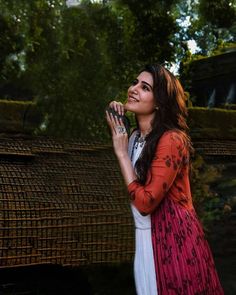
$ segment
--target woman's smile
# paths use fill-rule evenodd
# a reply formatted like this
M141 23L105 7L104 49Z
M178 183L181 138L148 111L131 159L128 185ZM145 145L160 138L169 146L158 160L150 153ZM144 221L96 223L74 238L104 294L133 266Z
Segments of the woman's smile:
M133 96L131 95L129 95L128 98L128 102L139 102L139 100Z
M144 72L146 71L140 73L138 77L134 80L128 90L128 95L127 101L125 105L125 110L133 112L137 115L152 115L155 108L155 101L153 91L153 80L152 75L148 72ZM152 119L151 117L150 120Z

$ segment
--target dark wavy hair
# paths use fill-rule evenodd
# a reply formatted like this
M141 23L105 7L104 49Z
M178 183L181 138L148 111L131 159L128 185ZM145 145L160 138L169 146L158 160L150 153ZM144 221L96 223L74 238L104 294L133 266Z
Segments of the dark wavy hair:
M169 130L174 130L181 133L190 153L193 154L193 149L191 140L188 134L188 127L186 121L187 116L186 97L183 89L178 79L168 70L161 65L158 64L154 65L148 65L140 72L149 72L153 78L153 90L155 102L158 108L155 112L155 116L151 123L152 129L150 133L146 137L146 143L141 155L135 165L139 183L146 184L147 174L154 156L157 145L163 133ZM136 118L137 127L139 128L137 119Z

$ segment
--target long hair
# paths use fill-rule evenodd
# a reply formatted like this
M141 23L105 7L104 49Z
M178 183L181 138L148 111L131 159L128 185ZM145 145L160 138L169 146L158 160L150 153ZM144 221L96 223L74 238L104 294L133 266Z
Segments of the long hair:
M135 165L139 183L146 184L147 174L154 156L157 145L163 133L169 130L175 130L181 133L190 153L193 153L193 149L190 137L188 135L188 127L186 122L187 114L187 108L185 102L186 100L184 91L178 79L169 71L162 66L158 64L156 65L147 65L141 72L145 71L150 73L153 78L153 90L155 102L158 108L155 112L155 116L151 123L152 130L146 137L146 143L141 155ZM137 119L136 118L137 127L139 128Z

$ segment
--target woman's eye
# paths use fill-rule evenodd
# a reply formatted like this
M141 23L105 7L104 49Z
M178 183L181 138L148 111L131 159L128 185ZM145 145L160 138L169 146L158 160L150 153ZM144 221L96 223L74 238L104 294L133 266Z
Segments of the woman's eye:
M142 88L144 89L142 90L149 91L150 91L149 87L145 85L144 84Z

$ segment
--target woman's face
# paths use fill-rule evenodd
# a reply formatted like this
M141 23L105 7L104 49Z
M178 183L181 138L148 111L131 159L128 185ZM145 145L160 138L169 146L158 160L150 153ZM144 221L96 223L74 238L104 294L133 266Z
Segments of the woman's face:
M148 72L144 72L146 71L140 73L138 77L134 80L131 86L129 87L128 92L128 96L127 101L124 106L127 111L129 111L133 112L138 115L148 115L152 114L155 110L155 105L156 107L153 91L153 80L152 75Z

